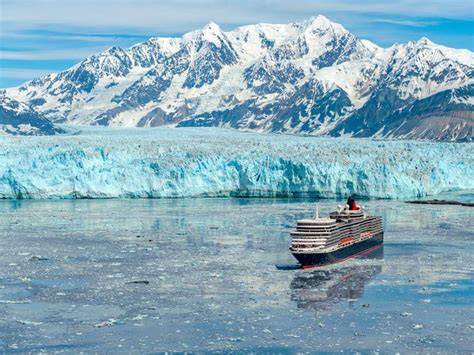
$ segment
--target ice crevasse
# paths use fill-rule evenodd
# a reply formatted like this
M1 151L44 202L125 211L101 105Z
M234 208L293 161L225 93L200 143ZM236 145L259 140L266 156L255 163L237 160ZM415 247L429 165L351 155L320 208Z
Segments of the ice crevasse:
M474 188L474 145L467 143L446 143L403 141L381 141L365 139L300 137L287 135L248 133L222 129L198 128L165 128L145 129L83 128L80 133L46 137L0 137L0 198L139 198L214 196L280 196L311 195L323 197L345 196L349 194L377 198L410 198L436 194L442 192Z

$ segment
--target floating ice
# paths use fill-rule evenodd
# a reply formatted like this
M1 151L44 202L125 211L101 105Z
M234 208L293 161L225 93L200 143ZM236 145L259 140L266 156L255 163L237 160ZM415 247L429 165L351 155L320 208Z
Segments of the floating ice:
M286 196L309 194L325 197L339 196L355 193L362 196L380 198L403 198L418 197L448 191L474 188L474 149L472 144L462 144L406 141L380 141L365 139L322 138L256 134L220 129L166 129L140 129L85 128L80 134L49 137L0 137L0 198L91 198L223 196L235 195L254 196Z
M171 350L183 352L210 352L225 349L234 352L284 352L369 353L377 349L382 353L471 353L474 323L469 309L472 303L472 238L474 234L471 209L467 207L405 204L399 201L375 200L364 202L371 213L383 216L386 231L383 250L367 259L355 260L311 270L278 270L274 264L287 265L296 261L288 250L290 234L295 221L313 214L314 202L300 199L241 199L229 198L209 199L190 198L177 200L7 201L0 202L0 353L9 353L14 346L17 353L43 352L110 353L160 353ZM337 201L320 201L322 216L332 210ZM30 262L22 252L49 257L47 262ZM149 280L149 285L126 285L131 280ZM39 326L22 324L15 320L43 323ZM428 296L418 293L421 288L431 291ZM432 299L431 303L419 302L425 297ZM411 313L406 317L400 316L401 312ZM20 221L12 227L11 220ZM423 328L413 329L419 323ZM218 225L218 230L208 228ZM450 198L459 199L454 193Z

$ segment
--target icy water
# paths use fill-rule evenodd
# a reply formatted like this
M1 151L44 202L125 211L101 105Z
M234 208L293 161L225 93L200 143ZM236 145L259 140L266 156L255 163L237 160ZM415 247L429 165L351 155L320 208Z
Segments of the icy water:
M220 351L307 352L322 351L443 352L472 352L474 343L473 272L474 209L468 207L412 205L397 201L368 201L364 203L372 213L383 215L386 230L383 254L313 270L278 270L274 265L295 264L288 251L290 230L297 219L310 216L314 210L312 201L297 199L253 199L217 198L212 199L31 201L0 201L0 352L89 352ZM328 200L319 202L323 214L329 212L338 202ZM472 194L463 194L464 201L472 198Z

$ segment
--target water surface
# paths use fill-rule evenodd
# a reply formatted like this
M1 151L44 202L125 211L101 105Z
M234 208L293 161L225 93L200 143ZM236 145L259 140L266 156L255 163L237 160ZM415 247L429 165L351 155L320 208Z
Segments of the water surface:
M331 351L436 352L470 351L474 340L472 243L474 236L473 208L457 206L410 205L399 201L368 201L363 203L374 213L382 215L386 230L383 254L313 270L277 270L276 265L296 263L288 251L290 231L297 219L311 216L315 208L312 201L297 199L254 199L217 198L213 199L32 201L0 201L0 352L62 351L67 352L120 352L244 350L290 352ZM321 213L327 213L336 205L337 201L320 201Z

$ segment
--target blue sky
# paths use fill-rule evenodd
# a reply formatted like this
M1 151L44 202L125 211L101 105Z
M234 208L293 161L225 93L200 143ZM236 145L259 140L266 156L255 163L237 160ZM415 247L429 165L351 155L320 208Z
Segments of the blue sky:
M242 25L260 22L285 23L301 20L317 14L322 14L341 24L360 37L369 39L382 46L389 46L396 42L404 42L425 36L437 43L452 47L474 49L474 0L468 0L362 0L358 1L265 0L133 0L0 0L0 87L10 87L51 72L64 70L88 56L115 45L126 47L154 36L178 36L188 31L199 28L212 20L226 30Z

